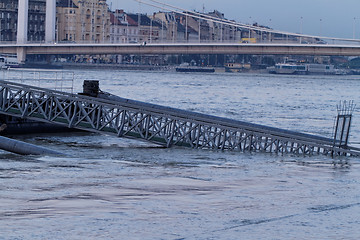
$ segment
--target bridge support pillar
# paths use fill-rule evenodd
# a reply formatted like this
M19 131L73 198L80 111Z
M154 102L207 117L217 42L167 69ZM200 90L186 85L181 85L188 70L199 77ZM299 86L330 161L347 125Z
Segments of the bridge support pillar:
M46 0L46 15L45 38L45 42L47 43L51 43L55 42L55 37L56 19L56 0Z
M29 0L19 0L18 3L18 14L17 37L17 42L18 44L22 44L27 42L28 24L28 10Z
M24 47L17 47L17 58L18 62L23 64L24 62L25 64L26 56L26 48Z

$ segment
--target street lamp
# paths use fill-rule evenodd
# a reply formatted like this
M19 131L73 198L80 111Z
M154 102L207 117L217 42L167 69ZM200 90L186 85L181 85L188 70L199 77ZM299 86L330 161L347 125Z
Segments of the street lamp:
M199 23L199 27L198 38L199 44L201 41L201 20L202 19L198 18Z
M300 17L300 34L304 33L303 32L303 17ZM302 41L302 36L300 36L300 45Z
M127 23L126 30L126 42L129 43L129 25L128 20L126 20L126 25ZM126 19L127 19L127 15L126 14Z
M269 19L269 27L271 30L271 23L272 19ZM269 42L271 42L271 32L269 32Z
M152 18L150 18L150 29L149 40L151 44L152 42L152 27L153 29L152 22Z
M220 23L220 41L223 42L223 25L224 24Z
M185 30L185 42L188 42L188 18L187 17L189 16L185 15L185 21L186 25Z
M355 16L353 19L353 38L354 40L356 36L355 32L356 18Z
M251 27L250 29L251 23L251 15L249 18L250 22L249 20L249 31L248 42L250 42L251 34Z

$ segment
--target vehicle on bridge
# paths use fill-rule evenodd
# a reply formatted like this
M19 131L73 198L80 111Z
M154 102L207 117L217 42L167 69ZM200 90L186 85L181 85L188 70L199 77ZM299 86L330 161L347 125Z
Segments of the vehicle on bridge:
M3 69L12 68L16 68L20 66L20 63L18 61L16 56L14 55L0 55L0 68Z

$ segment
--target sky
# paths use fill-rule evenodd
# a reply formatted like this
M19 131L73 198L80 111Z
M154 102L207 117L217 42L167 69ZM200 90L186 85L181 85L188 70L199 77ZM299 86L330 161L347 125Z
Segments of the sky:
M205 0L157 0L183 9L193 10L209 12L216 9L224 13L227 19L234 20L244 23L253 23L257 22L258 24L265 25L277 30L321 36L345 38L355 38L360 39L360 0ZM119 9L123 9L128 12L141 12L150 14L161 10L143 4L139 4L136 0L106 0L112 6L112 10ZM152 2L149 0L142 0L145 2Z

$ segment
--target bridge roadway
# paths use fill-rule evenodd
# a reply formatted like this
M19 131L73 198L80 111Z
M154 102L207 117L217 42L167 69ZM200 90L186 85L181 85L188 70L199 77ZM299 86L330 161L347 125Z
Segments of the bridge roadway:
M0 44L0 53L13 54L18 54L23 61L26 54L43 54L47 55L68 54L137 54L141 55L175 54L241 54L264 55L310 55L333 56L360 56L360 45L313 44L276 43L188 43L161 44L157 43L149 44L105 44L83 43L65 43L43 44L27 43L29 44Z
M136 138L169 147L174 145L205 149L231 150L243 152L248 151L254 151L278 153L289 153L307 155L314 154L360 156L360 149L348 147L344 148L335 145L332 139L270 127L182 110L122 98L106 93L99 93L97 97L92 97L67 93L4 81L0 81L0 114L12 116L60 125L92 132L111 134L119 137Z

